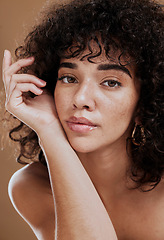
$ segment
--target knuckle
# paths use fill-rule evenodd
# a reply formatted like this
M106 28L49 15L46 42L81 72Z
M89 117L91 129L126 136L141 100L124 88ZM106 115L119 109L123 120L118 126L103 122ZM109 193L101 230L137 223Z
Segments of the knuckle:
M21 60L18 60L20 61L16 61L18 62L16 63L18 68L22 68Z
M16 81L17 79L17 75L15 74L14 73L11 77L11 81Z
M6 75L6 69L3 69L3 75Z
M6 78L4 77L8 76L8 69L3 69L3 77Z
M15 89L19 89L18 90L22 89L23 84L22 86L22 84L18 82L15 87Z

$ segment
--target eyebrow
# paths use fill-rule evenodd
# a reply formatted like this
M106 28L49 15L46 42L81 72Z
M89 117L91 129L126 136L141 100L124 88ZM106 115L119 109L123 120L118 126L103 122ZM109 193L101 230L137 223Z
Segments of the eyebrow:
M100 70L116 70L121 71L127 74L132 78L130 71L125 67L121 65L113 64L100 64L97 69Z
M125 67L117 64L100 64L99 66L98 64L97 70L116 70L121 71L127 74L132 78L130 71ZM59 70L60 68L64 68L77 69L78 67L79 66L75 63L68 62L64 62L59 65Z
M78 67L77 64L68 62L64 62L59 65L59 69L63 67L64 68L78 69L76 68Z

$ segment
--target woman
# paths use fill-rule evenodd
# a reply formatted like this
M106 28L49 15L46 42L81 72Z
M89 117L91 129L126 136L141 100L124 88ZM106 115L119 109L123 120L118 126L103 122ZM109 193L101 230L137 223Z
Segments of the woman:
M6 50L3 65L3 76L6 93L6 110L21 121L20 125L10 131L10 137L15 141L19 141L21 149L18 161L23 163L23 158L34 160L37 156L39 160L30 164L15 173L9 182L9 194L15 208L33 230L38 239L93 239L110 240L117 239L122 240L163 239L164 235L163 225L164 217L163 211L164 195L163 177L162 124L163 109L162 100L164 43L163 38L163 25L164 15L160 6L148 0L82 0L78 0L60 6L55 4L46 13L42 21L29 33L23 45L16 50L17 61L12 63L10 52Z

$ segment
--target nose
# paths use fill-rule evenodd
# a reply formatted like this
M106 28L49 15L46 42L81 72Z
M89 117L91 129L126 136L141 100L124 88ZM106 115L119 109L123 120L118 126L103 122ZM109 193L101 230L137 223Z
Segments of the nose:
M91 111L95 110L96 103L95 102L94 90L93 85L92 87L90 83L81 83L83 84L79 85L75 93L73 101L73 107L80 110L85 109L89 111Z

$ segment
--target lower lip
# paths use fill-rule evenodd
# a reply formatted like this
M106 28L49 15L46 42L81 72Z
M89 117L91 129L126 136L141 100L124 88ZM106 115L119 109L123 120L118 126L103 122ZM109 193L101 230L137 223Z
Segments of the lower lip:
M92 131L98 127L89 125L75 123L69 122L67 122L67 124L70 129L71 130L75 132L82 133L86 133Z

